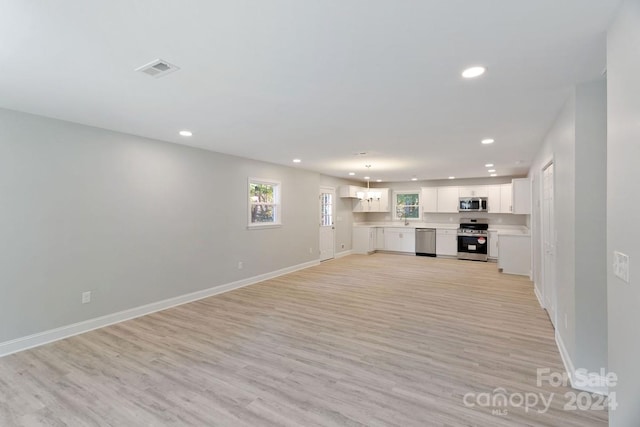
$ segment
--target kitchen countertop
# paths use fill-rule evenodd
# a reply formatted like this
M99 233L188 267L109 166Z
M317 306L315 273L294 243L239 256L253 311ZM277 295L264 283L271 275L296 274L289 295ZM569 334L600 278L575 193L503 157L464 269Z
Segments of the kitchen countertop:
M354 223L352 227L388 227L414 229L417 228L429 228L453 230L457 230L459 227L459 223L435 223L411 222L406 227L403 222L366 222L364 223ZM489 231L494 231L501 235L530 236L530 231L526 226L518 225L489 224Z

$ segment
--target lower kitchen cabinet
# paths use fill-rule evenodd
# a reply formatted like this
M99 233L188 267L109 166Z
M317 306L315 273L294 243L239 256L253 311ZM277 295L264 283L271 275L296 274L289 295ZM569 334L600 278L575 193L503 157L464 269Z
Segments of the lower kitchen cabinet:
M488 234L488 241L489 245L488 250L488 257L491 259L498 259L499 255L498 238L498 232L496 231L489 231Z
M498 234L499 249L500 253L498 259L498 267L504 273L531 276L531 239L529 235L507 234Z
M411 228L395 228L385 227L384 232L384 250L389 251L402 252L415 253L415 229Z
M352 240L353 252L357 254L368 254L374 252L376 248L377 227L353 227L353 236Z
M385 243L384 236L384 228L382 227L376 227L376 242L375 246L376 250L384 250L384 241Z
M436 255L441 256L457 256L457 229L436 229Z

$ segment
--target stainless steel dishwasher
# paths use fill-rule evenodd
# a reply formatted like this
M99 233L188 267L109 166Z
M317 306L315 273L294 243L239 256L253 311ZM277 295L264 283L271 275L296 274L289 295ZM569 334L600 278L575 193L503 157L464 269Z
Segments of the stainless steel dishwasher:
M415 233L415 238L416 240L415 245L416 251L416 255L423 256L429 256L436 257L436 229L428 228L416 228Z

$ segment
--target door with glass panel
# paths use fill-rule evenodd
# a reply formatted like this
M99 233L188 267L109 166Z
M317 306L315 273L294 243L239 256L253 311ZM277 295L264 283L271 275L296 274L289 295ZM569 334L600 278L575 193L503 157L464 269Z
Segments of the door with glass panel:
M320 218L319 236L320 250L320 261L322 261L334 258L335 244L335 228L334 224L335 210L335 189L321 186L319 198Z

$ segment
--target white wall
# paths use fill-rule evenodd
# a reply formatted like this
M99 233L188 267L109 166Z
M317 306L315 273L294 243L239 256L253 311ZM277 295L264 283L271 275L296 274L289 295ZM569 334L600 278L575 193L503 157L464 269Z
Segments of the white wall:
M0 322L0 343L16 338L311 261L318 259L318 190L321 182L332 181L313 172L234 157L197 149L6 110L0 110ZM259 230L247 230L247 180L249 176L274 179L282 182L283 227ZM350 245L350 228L340 226L337 239ZM81 291L93 291L93 302L81 305ZM237 269L237 261L244 261L244 270Z
M640 421L640 334L637 329L640 324L640 249L640 230L634 225L638 221L640 209L639 185L640 179L640 104L640 0L631 0L624 3L608 34L607 48L608 104L607 188L608 192L607 215L607 253L609 368L619 376L619 383L614 389L619 405L618 409L610 412L610 426L615 427L637 426ZM630 259L630 284L626 283L614 276L612 270L612 251L619 251L628 255Z
M606 84L603 79L576 86L547 135L533 163L529 174L533 184L532 233L535 285L539 294L544 295L542 279L542 225L541 221L542 169L553 160L554 165L556 268L555 272L557 319L557 333L568 354L571 364L577 369L582 367L594 373L607 366L607 322L604 249L606 216L604 207L606 203Z

